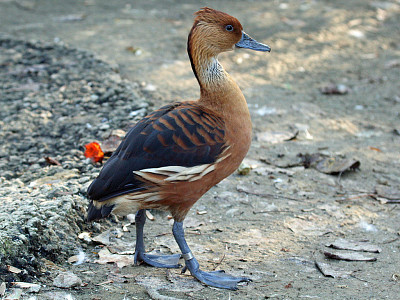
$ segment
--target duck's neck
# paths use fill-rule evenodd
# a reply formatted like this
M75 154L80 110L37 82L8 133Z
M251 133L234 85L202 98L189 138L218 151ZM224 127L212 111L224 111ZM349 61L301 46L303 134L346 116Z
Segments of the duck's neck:
M189 47L188 51L193 71L197 79L200 86L200 97L199 101L204 105L209 107L216 111L225 112L233 110L237 111L238 109L244 111L245 114L248 114L247 104L241 91L235 82L224 69L217 59L217 55L213 55L209 49L201 48L201 45L195 45L198 47Z

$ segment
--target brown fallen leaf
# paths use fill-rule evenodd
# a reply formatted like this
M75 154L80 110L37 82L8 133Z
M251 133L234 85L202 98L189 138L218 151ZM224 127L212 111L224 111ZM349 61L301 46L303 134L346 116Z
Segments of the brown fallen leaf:
M324 276L336 278L347 278L354 272L352 271L348 271L329 265L329 264L318 261L315 261L315 263L317 267L321 272Z
M59 161L48 156L47 156L43 158L45 159L45 161L50 165L56 165L60 166L62 164Z
M330 252L324 251L324 254L327 258L340 260L351 261L375 261L378 259L375 257L369 257L364 255L360 253L350 252Z
M379 253L383 250L381 248L375 245L370 244L366 242L351 242L343 239L339 239L331 243L330 243L325 246L330 247L335 249L346 250L359 251L364 252Z

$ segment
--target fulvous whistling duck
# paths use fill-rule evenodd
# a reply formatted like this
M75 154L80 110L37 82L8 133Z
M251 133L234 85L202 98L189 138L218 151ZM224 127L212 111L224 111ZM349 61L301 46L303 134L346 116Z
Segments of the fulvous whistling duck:
M188 37L187 48L192 68L200 87L200 99L193 101L179 102L167 105L149 114L130 130L118 148L105 164L99 175L88 188L88 197L91 201L88 208L88 221L108 216L111 212L123 215L136 211L136 234L135 263L143 262L154 267L177 268L181 255L146 255L143 238L143 231L146 209L159 209L169 211L174 219L173 234L185 261L183 272L188 269L193 276L206 285L236 290L238 282L251 281L247 278L230 276L221 271L207 272L200 270L199 265L189 248L184 237L183 221L189 210L199 198L213 186L235 171L247 153L251 142L252 125L246 101L241 91L235 82L216 59L219 53L232 50L236 47L269 52L271 47L260 43L248 36L237 19L223 12L208 8L203 8L195 14L194 24Z

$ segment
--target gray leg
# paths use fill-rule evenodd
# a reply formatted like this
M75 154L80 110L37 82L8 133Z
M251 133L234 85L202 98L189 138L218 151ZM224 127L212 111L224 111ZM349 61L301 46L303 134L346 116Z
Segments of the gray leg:
M178 268L182 266L178 262L181 256L180 254L168 255L154 255L145 253L145 249L143 235L143 230L146 219L145 210L143 209L138 211L135 218L136 228L136 240L135 255L134 260L135 258L135 264L142 262L155 267L166 268Z
M189 268L190 273L201 282L207 285L215 287L229 289L233 290L237 290L237 283L242 282L248 282L252 280L244 277L236 277L226 274L221 270L219 271L205 272L199 269L199 264L191 252L184 237L183 222L174 222L173 228L173 232L175 239L179 246L181 251L182 251L182 255L185 260L185 266L182 272L184 272Z

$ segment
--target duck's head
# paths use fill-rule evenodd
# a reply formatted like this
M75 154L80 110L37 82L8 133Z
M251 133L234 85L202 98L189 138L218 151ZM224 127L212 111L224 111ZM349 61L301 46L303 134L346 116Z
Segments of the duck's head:
M237 19L223 12L206 7L196 13L194 23L188 39L188 48L189 54L196 48L197 51L202 52L202 55L209 56L217 56L219 53L232 50L236 47L242 48L246 48L258 51L271 51L270 47L264 44L257 42L245 33L241 24Z

